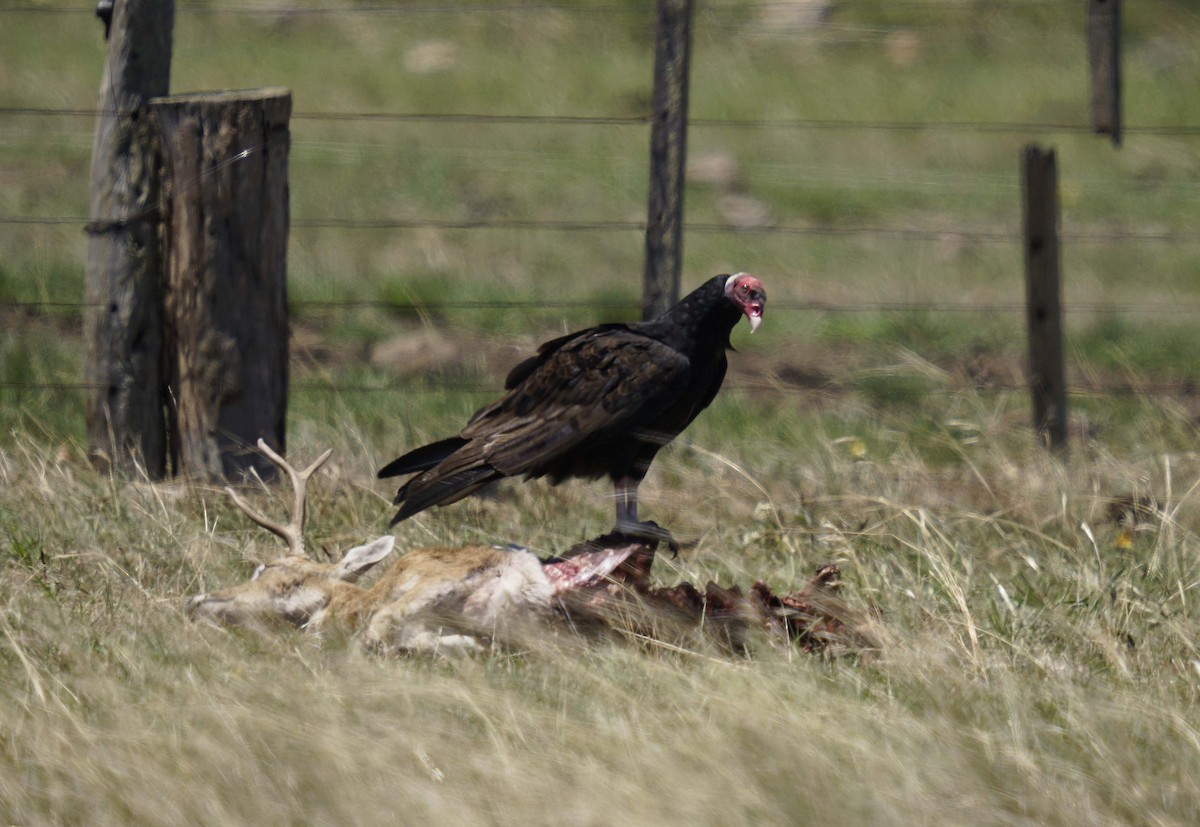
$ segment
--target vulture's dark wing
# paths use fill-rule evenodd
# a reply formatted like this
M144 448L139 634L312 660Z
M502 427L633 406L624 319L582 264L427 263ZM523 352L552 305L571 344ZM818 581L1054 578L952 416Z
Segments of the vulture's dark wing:
M692 368L686 355L626 325L606 325L566 336L543 345L536 356L518 365L509 375L507 395L477 412L458 436L418 448L384 467L381 477L417 472L397 493L394 503L401 506L392 524L432 506L452 504L496 479L527 474L537 476L556 473L556 464L570 458L572 451L636 435L679 398L689 386Z
M459 435L470 443L457 453L471 453L507 477L531 472L587 441L603 441L638 431L669 406L688 385L691 367L686 355L625 325L609 325L549 342L536 357L517 366L510 375L511 389L503 398L477 412Z
M616 330L629 331L628 325L621 323L610 323L573 332L546 342L540 345L536 354L524 360L512 368L506 378L504 388L510 391L523 381L538 367L544 363L557 352L573 340L587 337L594 337L599 334Z

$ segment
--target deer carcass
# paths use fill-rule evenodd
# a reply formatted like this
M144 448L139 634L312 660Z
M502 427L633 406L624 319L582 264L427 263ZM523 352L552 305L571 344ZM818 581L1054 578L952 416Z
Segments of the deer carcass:
M287 541L289 554L258 566L250 581L234 587L191 597L186 607L188 615L230 625L261 626L282 623L317 631L336 630L359 639L367 649L387 653L419 651L475 651L490 643L546 632L548 620L565 617L575 629L627 632L640 639L688 639L699 633L733 650L744 651L748 632L764 629L809 651L824 651L831 647L872 648L864 614L850 610L836 595L841 586L836 565L821 566L812 581L799 592L778 596L764 583L756 582L748 595L709 582L703 592L688 584L652 589L649 577L656 543L615 533L573 547L562 556L543 561L521 547L472 546L420 548L406 553L368 589L355 582L392 552L395 538L388 535L348 550L336 560L318 561L306 555L303 537L307 480L329 458L330 450L299 472L260 440L259 448L291 478L294 494L291 522L277 524L248 505L231 489L226 489L236 506L253 521Z
M248 505L231 489L225 489L234 502L252 521L287 541L289 554L258 566L250 581L227 589L195 595L186 604L187 615L229 625L262 626L280 622L319 631L333 628L359 637L368 649L390 652L422 650L474 650L496 637L513 637L549 618L556 595L599 583L641 545L602 549L546 565L528 550L480 545L452 548L421 548L405 554L369 589L355 585L360 576L391 554L395 539L388 535L348 550L338 561L313 560L305 552L303 536L306 490L309 477L329 458L329 450L303 471L298 471L260 440L258 447L290 477L294 492L292 520L285 524L272 521Z

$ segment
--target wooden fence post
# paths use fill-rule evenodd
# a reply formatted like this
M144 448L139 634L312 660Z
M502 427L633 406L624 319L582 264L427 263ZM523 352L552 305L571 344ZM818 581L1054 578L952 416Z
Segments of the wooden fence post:
M163 162L163 230L171 451L175 474L204 479L238 477L253 467L264 477L275 474L272 465L253 448L260 436L282 454L284 450L288 371L288 329L286 283L286 253L289 222L287 170L291 93L284 88L181 96L152 100L151 115L159 137Z
M168 94L174 14L174 0L123 0L115 7L100 94L90 179L89 238L85 280L84 365L86 430L89 454L98 467L134 473L139 466L152 478L162 478L166 467L164 400L161 373L162 313L161 308L157 164L146 121L145 103L149 98Z
M691 41L692 0L657 0L656 52L655 56L648 210L645 246L642 310L643 319L655 318L679 300L682 257L682 236Z
M1062 326L1059 229L1059 209L1055 152L1029 144L1022 152L1023 232L1025 257L1026 301L1029 349L1029 381L1032 398L1034 428L1041 439L1058 455L1066 457L1068 447L1066 393Z
M1121 142L1121 73L1120 50L1120 0L1087 0L1087 45L1090 75L1090 122L1093 133L1110 135L1113 144L1118 147Z

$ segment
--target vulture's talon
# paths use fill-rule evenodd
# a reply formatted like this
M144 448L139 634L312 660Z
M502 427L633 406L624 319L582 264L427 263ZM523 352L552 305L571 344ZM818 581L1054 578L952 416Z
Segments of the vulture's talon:
M624 537L630 540L648 542L658 545L660 543L665 544L670 551L673 558L677 558L681 549L694 547L696 543L691 541L682 543L676 540L670 531L660 526L655 521L642 521L638 522L619 524L614 528L614 533Z

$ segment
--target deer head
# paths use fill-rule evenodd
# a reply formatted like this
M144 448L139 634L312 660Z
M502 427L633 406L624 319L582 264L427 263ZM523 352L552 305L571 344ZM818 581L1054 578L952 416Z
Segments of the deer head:
M338 560L320 561L309 558L305 552L304 531L308 479L328 460L333 450L328 450L302 471L298 471L260 439L258 448L288 475L293 487L292 519L286 523L274 522L249 505L231 488L224 489L237 507L257 524L283 539L287 543L289 554L258 566L250 581L228 589L195 595L187 602L186 611L189 616L230 625L264 625L280 622L302 627L317 616L337 597L344 600L350 595L362 592L355 584L359 577L387 556L394 548L394 536L385 536L348 550Z

